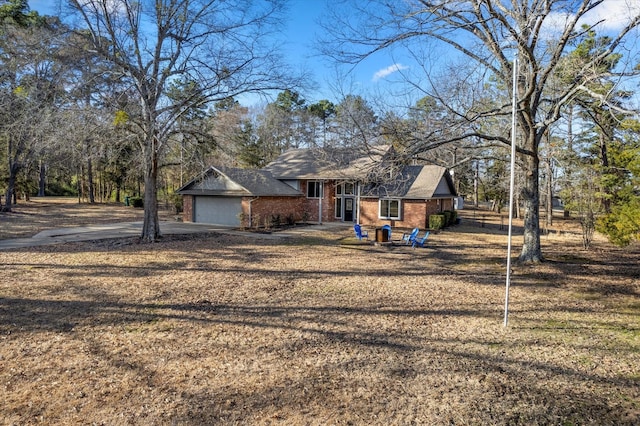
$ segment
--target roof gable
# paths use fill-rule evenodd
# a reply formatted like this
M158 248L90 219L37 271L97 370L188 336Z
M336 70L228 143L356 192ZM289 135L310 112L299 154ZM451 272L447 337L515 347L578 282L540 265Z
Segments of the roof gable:
M220 166L216 167L212 166L199 177L188 183L177 192L181 194L201 195L240 196L299 196L300 192L288 185L272 177L268 172L261 170L230 168Z
M363 196L368 197L402 198L407 199L425 199L455 196L455 189L449 173L446 168L435 165L424 165L420 166L404 166L396 173L393 179L380 183L375 183L367 185L363 192Z

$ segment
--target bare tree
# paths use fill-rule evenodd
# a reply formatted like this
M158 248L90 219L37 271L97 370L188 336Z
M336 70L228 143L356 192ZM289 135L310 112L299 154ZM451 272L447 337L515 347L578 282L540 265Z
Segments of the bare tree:
M282 64L272 37L282 17L283 2L275 0L236 0L223 2L212 0L69 0L69 4L81 19L84 33L90 38L94 49L130 80L137 93L140 105L139 114L128 117L136 128L138 142L144 158L145 189L144 202L145 210L142 237L144 241L155 241L160 235L157 207L157 179L161 156L166 152L177 121L183 114L202 102L215 101L248 92L292 87L293 82L287 73L287 67ZM166 95L171 83L176 81L193 81L202 89L198 93L171 99Z
M640 10L629 7L626 21L607 47L578 65L572 81L550 93L547 89L562 58L572 49L574 40L579 39L587 29L581 29L581 24L589 12L606 7L603 0L581 0L569 2L562 0L506 1L484 0L412 0L397 2L374 0L365 3L345 0L341 6L351 4L357 11L345 12L344 7L334 6L326 25L327 37L323 44L325 53L342 62L356 63L377 52L394 47L406 48L417 62L422 58L431 58L426 50L446 46L447 57L457 54L476 67L475 72L464 75L468 79L475 79L479 88L492 81L500 83L505 92L510 90L514 55L519 57L517 97L517 123L521 135L517 150L522 162L524 175L521 195L524 208L524 242L520 257L524 262L541 262L543 258L540 244L539 147L549 126L560 118L564 106L579 93L588 89L588 83L600 77L602 65L613 52L624 48L624 42L633 36L632 31L640 25ZM500 115L507 117L511 109L508 101L499 106L489 102L482 110L477 102L446 103L449 108L468 125L464 131L442 142L452 142L473 137L509 145L509 132L491 133L481 125L483 120ZM430 89L418 81L415 86L428 93ZM629 75L635 72L629 67L617 75ZM595 94L603 102L607 102L607 94ZM432 68L434 63L430 62L423 69ZM467 97L472 98L474 93L468 90Z
M53 60L63 32L56 21L48 22L37 14L25 13L27 5L15 1L12 5L5 5L0 11L4 13L8 6L14 13L11 19L0 16L0 143L6 156L6 185L4 210L11 210L19 185L19 174L35 167L37 155L41 154L48 139L50 121L63 90L64 68ZM22 190L28 197L29 189L23 184Z

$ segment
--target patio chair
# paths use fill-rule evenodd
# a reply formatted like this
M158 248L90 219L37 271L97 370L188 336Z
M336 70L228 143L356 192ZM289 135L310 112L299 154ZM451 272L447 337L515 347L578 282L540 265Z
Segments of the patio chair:
M402 237L402 241L407 245L409 244L413 244L413 242L417 236L419 232L419 227L418 229L417 227L413 229L411 233L407 234L408 233L404 233Z
M360 240L361 240L364 238L368 240L369 236L367 231L363 231L360 225L359 224L355 224L354 226L354 230L357 238Z
M430 232L428 231L426 231L424 236L420 237L416 237L413 241L412 246L413 248L418 247L424 247L424 245L426 241L430 234Z
M392 229L390 225L383 225L382 227L383 233L385 229L389 233L387 234L388 240L388 241L392 241L392 236L391 238L392 233Z

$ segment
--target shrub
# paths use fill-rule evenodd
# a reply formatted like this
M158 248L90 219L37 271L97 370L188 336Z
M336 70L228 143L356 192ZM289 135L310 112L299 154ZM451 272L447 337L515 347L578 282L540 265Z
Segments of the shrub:
M444 214L437 214L433 215L429 215L429 228L432 229L441 229L445 227L446 222L446 218Z
M142 197L130 197L130 203L133 207L138 208L143 208L144 206L144 201Z
M246 214L242 212L238 214L238 218L240 223L240 228L244 230L244 229L248 228L249 224L249 216Z
M271 226L276 228L280 227L281 223L281 215L279 214L274 214L272 215L271 216L270 221Z
M172 193L174 194L170 194L169 199L173 206L176 215L182 213L183 209L183 198L180 194Z
M453 210L450 210L443 212L447 217L446 227L447 226L455 225L457 222L457 218L458 214L457 211Z
M452 223L451 219L452 215L452 212L448 210L444 211L443 210L442 215L445 217L444 226L450 226Z

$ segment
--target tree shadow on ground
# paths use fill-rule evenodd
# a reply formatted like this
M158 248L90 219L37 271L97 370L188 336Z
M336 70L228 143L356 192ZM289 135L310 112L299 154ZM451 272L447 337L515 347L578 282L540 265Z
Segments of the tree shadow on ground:
M376 318L396 318L397 322L453 317L470 319L495 314L491 309L410 309L377 307L223 304L202 300L186 303L136 303L105 301L102 294L94 294L95 300L47 300L16 298L0 298L0 334L18 339L22 333L41 332L82 339L93 354L107 363L112 374L134 374L147 386L157 388L168 400L179 394L168 416L174 421L193 424L226 422L245 423L281 416L282 422L300 415L333 423L359 422L376 423L376 415L392 423L405 423L407 414L416 421L432 418L429 412L457 392L462 392L454 401L451 411L441 408L443 418L453 421L458 416L473 422L500 424L528 424L545 418L544 424L571 421L581 424L597 417L607 424L632 424L628 411L616 409L606 395L597 394L596 389L613 387L630 395L637 391L635 379L601 374L542 360L520 359L518 354L523 345L538 345L533 339L529 342L499 338L493 341L468 337L448 337L424 334L418 330L379 327ZM126 331L122 327L155 327L168 323L197 333L209 327L221 327L229 333L261 334L274 329L297 338L273 340L259 349L271 362L291 363L291 372L255 377L247 371L222 387L209 387L205 390L181 390L179 382L167 378L158 366L148 365L136 357L133 348L123 354L98 338L105 329ZM173 356L184 357L190 343L184 342L185 347L175 348ZM209 342L211 352L218 350L215 338ZM221 349L231 354L236 351L219 343ZM356 395L366 389L367 399L359 399ZM361 326L364 317L372 320L367 327ZM465 398L465 390L473 389L472 398ZM243 349L238 347L236 357L243 357ZM344 392L353 392L355 396L344 398ZM588 385L573 388L571 382ZM391 400L395 400L394 410L389 411ZM414 399L416 393L424 392L420 399ZM504 408L513 403L512 413ZM425 405L414 409L419 400ZM314 363L303 364L302 357ZM197 332L189 324L198 325ZM503 400L496 409L497 399Z

